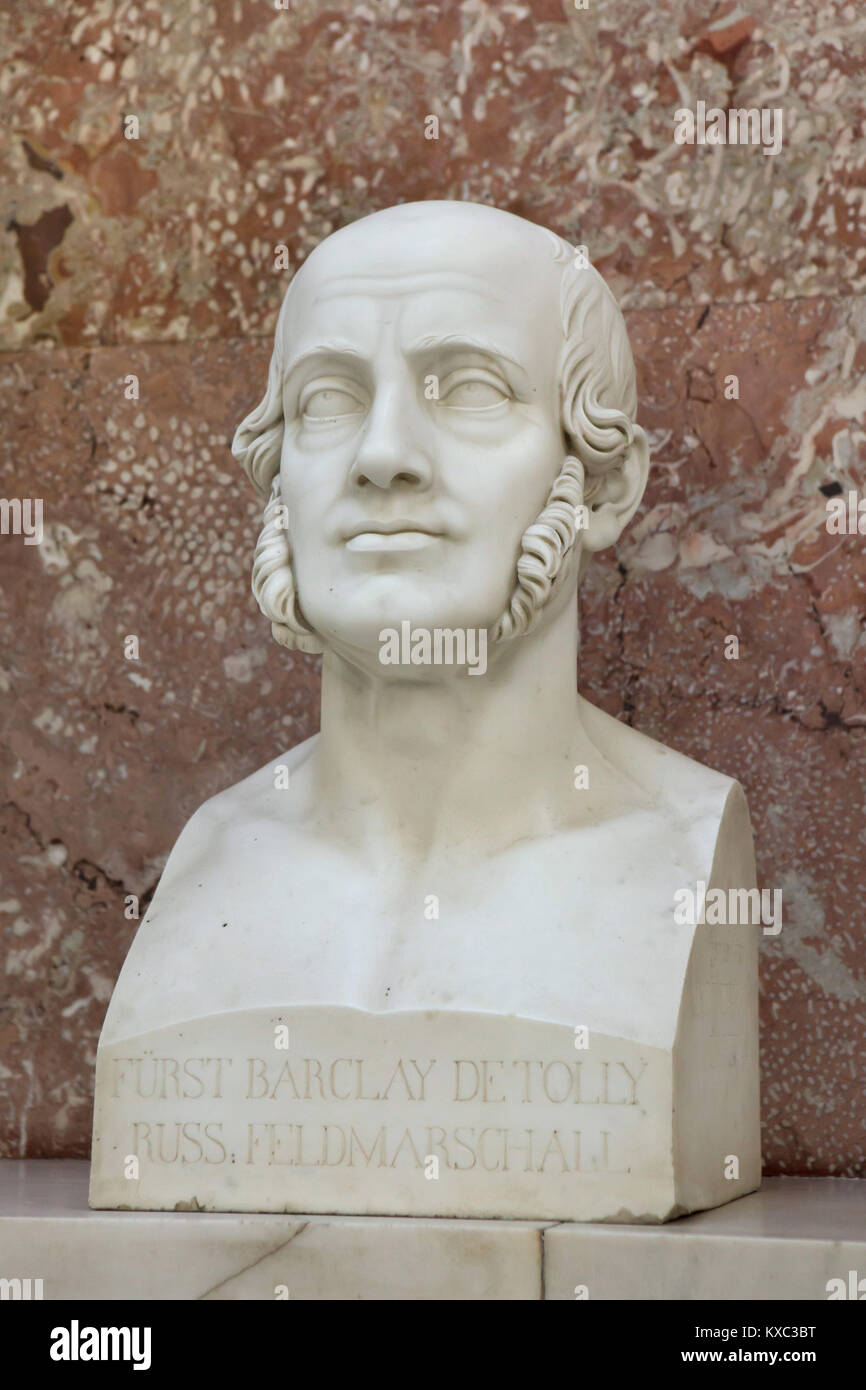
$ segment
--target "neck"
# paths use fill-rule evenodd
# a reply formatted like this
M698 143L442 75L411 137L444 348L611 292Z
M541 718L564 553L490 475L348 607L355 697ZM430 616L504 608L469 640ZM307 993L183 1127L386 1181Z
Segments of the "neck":
M574 802L572 770L588 743L580 723L576 685L577 607L572 603L541 629L491 650L487 671L482 676L425 667L423 678L395 679L393 667L385 668L385 677L357 668L329 649L323 661L321 734L312 770L316 805L327 808L330 827L351 839L375 859L397 855L414 858L464 846L498 848L527 836L551 832Z

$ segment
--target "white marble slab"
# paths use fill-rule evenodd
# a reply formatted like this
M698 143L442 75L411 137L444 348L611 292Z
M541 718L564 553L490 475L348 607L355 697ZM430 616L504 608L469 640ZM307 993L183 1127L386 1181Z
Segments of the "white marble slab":
M327 1299L406 1300L538 1300L541 1296L541 1228L538 1223L195 1212L92 1211L87 1204L89 1163L81 1161L0 1161L0 1278L42 1278L44 1299L124 1299L314 1300Z
M194 1212L131 1212L89 1210L87 1203L88 1163L81 1161L0 1161L0 1278L42 1279L44 1299L98 1299L339 1300L575 1300L575 1287L585 1286L590 1299L774 1299L827 1300L827 1281L857 1272L866 1297L866 1182L831 1179L768 1179L756 1193L714 1210L658 1226L501 1221Z
M722 1208L699 1213L661 1227L554 1225L544 1233L545 1298L559 1300L587 1296L591 1299L720 1300L827 1300L829 1280L841 1279L849 1286L851 1270L864 1282L860 1296L866 1299L866 1181L824 1178L766 1178L760 1190Z

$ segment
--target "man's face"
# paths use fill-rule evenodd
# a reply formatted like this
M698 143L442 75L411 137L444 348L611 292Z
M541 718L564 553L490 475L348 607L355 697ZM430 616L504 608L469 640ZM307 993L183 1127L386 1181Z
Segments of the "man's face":
M558 301L560 270L541 238L485 217L403 211L354 226L325 243L300 273L293 289L284 352L284 436L280 471L282 495L289 512L295 575L302 609L310 625L339 650L378 651L380 631L408 620L413 627L492 628L506 607L514 585L521 535L541 510L566 453L559 417L557 366L562 341Z

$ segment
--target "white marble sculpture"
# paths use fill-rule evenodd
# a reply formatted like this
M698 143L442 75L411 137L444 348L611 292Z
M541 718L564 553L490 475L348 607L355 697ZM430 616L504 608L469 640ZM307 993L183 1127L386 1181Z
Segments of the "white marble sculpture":
M330 235L296 273L280 313L265 398L238 429L232 449L265 503L253 574L254 594L283 647L323 653L321 733L199 807L179 837L112 997L98 1051L91 1205L655 1222L742 1195L760 1184L757 1027L757 928L685 921L674 906L685 889L753 890L755 870L747 806L740 786L607 716L577 695L578 582L593 553L614 543L642 501L649 461L625 327L610 291L584 254L537 225L479 204L432 202L389 208Z

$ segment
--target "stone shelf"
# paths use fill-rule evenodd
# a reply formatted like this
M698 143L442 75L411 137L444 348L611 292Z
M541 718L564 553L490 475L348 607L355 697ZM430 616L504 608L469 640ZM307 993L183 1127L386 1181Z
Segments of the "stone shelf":
M42 1279L44 1299L273 1300L281 1286L291 1300L506 1300L575 1299L575 1287L585 1286L590 1299L670 1299L827 1300L827 1281L856 1271L866 1280L866 1181L822 1178L770 1178L758 1192L722 1207L661 1226L401 1218L174 1212L91 1211L87 1205L89 1163L75 1160L0 1161L0 1278Z

